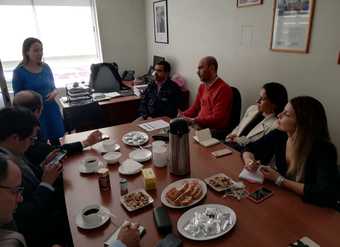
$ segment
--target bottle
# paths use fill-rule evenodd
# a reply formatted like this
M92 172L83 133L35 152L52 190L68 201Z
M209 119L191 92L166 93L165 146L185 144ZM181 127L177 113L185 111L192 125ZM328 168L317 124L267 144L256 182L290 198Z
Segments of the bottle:
M188 137L189 129L187 122L182 118L177 118L170 121L169 140L169 172L175 175L185 175L190 173L190 160L189 141Z
M106 168L100 168L97 173L98 173L98 180L100 191L109 191L111 190L110 179L109 170Z
M124 195L128 193L128 182L125 178L121 178L120 181L120 191L121 195Z

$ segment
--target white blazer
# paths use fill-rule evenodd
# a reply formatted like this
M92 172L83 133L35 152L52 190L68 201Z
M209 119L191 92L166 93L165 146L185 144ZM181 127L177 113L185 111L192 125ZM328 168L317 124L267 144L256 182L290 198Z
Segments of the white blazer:
M230 134L231 135L235 134L237 136L235 140L239 145L244 146L250 142L254 142L267 134L271 131L277 128L277 118L274 113L270 115L267 116L250 131L247 136L239 136L240 134L243 130L250 122L256 115L259 111L257 105L253 105L249 107L241 120L239 124ZM225 140L228 141L228 135Z

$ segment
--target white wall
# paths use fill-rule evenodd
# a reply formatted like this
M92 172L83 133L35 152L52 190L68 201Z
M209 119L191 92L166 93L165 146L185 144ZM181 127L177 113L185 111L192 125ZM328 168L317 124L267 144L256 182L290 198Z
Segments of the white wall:
M169 40L169 45L159 44L154 43L153 24L152 0L145 0L147 39L147 57L150 64L153 54L164 56L171 62L176 71L181 73L188 80L191 93L195 96L199 81L195 71L200 56L213 55L218 59L220 68L218 74L232 85L237 87L241 90L243 110L257 98L261 85L269 81L277 81L282 83L287 87L290 98L300 95L311 95L321 100L326 109L332 138L340 153L340 130L337 118L340 114L340 110L338 106L340 90L340 65L336 65L337 55L340 50L340 39L339 22L340 0L317 0L311 39L310 54L295 54L269 51L273 11L273 0L265 0L263 5L243 8L236 8L236 0L216 0L212 1L202 0L168 0Z
M147 68L146 61L146 46L145 11L145 2L142 0L96 0L96 4L100 36L103 58L104 62L110 62L117 61L121 73L124 69L131 69L135 70L137 74L145 73Z

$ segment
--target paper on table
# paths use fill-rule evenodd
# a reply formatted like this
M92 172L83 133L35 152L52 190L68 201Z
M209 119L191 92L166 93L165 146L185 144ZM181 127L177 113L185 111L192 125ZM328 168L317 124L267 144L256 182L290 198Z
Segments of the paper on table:
M239 178L247 180L250 182L258 183L262 184L264 180L263 174L261 172L259 168L256 172L250 172L244 168L243 169L239 175Z
M161 120L157 120L153 121L145 123L139 124L139 128L140 127L145 130L147 131L151 131L159 129L165 128L169 126L169 123L165 122L167 121Z
M211 136L211 133L209 128L207 128L205 129L196 131L196 135L193 138L203 146L205 147L209 147L218 143L219 143L219 140L216 139Z

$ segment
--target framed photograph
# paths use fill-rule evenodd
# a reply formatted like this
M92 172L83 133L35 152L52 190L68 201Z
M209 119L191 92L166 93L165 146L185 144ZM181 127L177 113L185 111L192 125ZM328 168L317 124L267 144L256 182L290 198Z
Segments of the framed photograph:
M243 7L250 6L259 5L263 3L263 0L237 0L237 6L238 8Z
M154 26L154 32L155 42L158 43L163 43L167 44L169 43L168 30L168 17L167 4L167 0L160 0L162 1L157 1L153 2L153 6Z
M275 0L274 2L273 19L271 41L271 50L275 51L279 51L301 53L308 53L309 51L313 17L314 14L315 0Z

